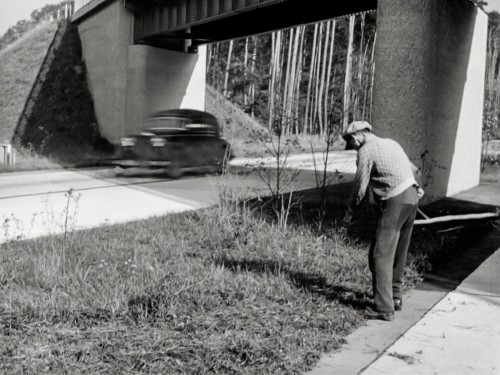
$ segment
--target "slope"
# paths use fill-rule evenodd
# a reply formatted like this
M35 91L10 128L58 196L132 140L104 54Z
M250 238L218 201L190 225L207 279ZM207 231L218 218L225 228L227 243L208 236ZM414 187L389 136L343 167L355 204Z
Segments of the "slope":
M265 152L262 142L264 135L268 133L267 129L237 106L224 97L223 95L211 86L207 84L206 89L206 102L205 106L206 110L216 116L220 123L222 128L222 134L231 144L235 156L263 156Z
M53 37L57 27L57 23L49 23L33 30L15 42L10 46L0 51L0 142L10 142L13 136L25 103L28 97Z

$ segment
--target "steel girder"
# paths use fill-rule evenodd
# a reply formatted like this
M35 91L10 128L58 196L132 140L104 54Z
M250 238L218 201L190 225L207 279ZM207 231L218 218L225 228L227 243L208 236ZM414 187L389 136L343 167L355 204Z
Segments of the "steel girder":
M198 45L263 33L302 24L315 22L376 9L378 0L339 0L335 1L315 0L161 0L124 0L125 5L135 13L134 42L164 48L179 50L186 50L186 42L194 49Z

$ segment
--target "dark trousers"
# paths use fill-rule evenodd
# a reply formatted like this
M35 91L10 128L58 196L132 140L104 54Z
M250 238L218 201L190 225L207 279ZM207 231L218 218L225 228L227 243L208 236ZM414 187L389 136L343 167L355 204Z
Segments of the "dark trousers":
M406 259L418 205L418 197L416 189L412 186L399 195L383 201L379 205L380 209L376 214L378 218L376 232L369 253L369 267L372 274L372 281L375 309L380 312L389 312L394 311L394 305L393 298L402 298L403 281Z

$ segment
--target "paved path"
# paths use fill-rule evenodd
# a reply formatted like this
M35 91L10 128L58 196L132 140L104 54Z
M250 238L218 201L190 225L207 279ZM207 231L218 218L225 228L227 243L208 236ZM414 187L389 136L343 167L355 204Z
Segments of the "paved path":
M407 374L492 375L500 375L500 251L497 251L453 292L449 293L442 299L419 321L413 326L362 373L363 375L396 374L400 375Z
M286 157L286 164L287 168L293 169L308 170L312 171L315 170L322 171L325 167L327 171L332 172L338 171L342 173L353 174L356 172L356 167L355 163L357 154L356 151L332 151L328 154L320 153L309 154L291 155ZM268 157L266 158L237 158L231 161L231 165L236 166L254 166L261 165L269 167L276 167L276 158ZM285 158L281 158L281 162L283 163Z

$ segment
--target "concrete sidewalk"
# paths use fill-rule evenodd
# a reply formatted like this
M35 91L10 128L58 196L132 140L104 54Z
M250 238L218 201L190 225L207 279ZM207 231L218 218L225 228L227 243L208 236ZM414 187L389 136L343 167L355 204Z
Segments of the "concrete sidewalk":
M346 338L347 343L338 351L324 356L308 375L372 375L376 374L399 375L411 374L422 375L434 374L443 375L500 375L500 230L496 229L474 246L473 251L480 251L482 246L487 246L494 251L487 259L455 288L441 288L450 280L429 279L416 288L405 294L403 311L396 313L396 318L393 322L369 321ZM464 193L454 198L490 204L498 206L500 194L500 186L475 187L475 192Z
M405 295L404 311L397 313L396 320L391 322L371 321L347 337L347 343L340 351L323 357L318 365L309 375L387 374L396 375L410 374L427 375L431 374L448 375L472 374L477 375L500 375L500 250L497 250L453 292L416 289Z
M419 321L412 327L365 370L360 373L364 375L383 374L441 374L460 375L464 374L485 375L500 374L500 250L498 250L463 282L455 291L448 294L443 298Z

